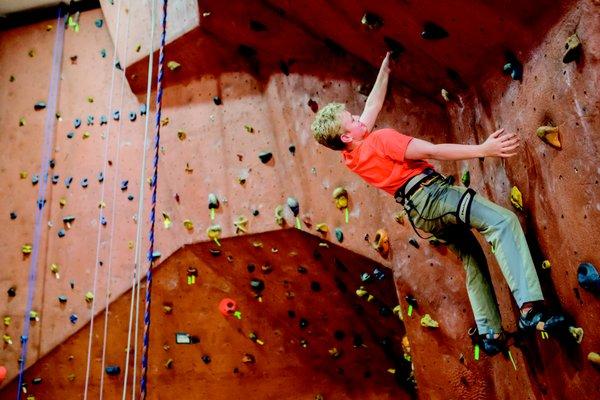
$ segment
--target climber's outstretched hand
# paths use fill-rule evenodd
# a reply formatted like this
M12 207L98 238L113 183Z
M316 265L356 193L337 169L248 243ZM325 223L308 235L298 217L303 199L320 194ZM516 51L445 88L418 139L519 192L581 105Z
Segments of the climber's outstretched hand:
M515 155L520 144L520 138L514 133L504 133L504 129L499 129L490 135L486 141L482 144L484 156L493 157L498 157L507 158Z

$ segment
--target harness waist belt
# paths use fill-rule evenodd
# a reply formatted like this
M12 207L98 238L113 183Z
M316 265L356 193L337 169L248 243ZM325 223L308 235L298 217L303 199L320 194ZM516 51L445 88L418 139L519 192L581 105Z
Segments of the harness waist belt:
M430 168L426 168L423 172L410 178L408 182L397 190L394 195L395 198L398 203L403 204L406 199L410 198L410 196L420 188L422 184L427 183L435 178L442 176L434 170Z

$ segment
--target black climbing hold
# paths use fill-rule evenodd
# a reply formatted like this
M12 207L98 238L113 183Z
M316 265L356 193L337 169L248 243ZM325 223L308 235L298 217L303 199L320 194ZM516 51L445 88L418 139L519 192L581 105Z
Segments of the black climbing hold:
M323 40L325 44L334 55L339 56L344 56L348 53L347 52L342 46L332 40L328 38L327 38Z
M290 318L292 318L292 319L296 317L296 314L294 310L288 310L288 312L287 313Z
M129 196L128 194L128 199L129 201L133 201L134 200L134 196L130 194Z
M262 152L259 154L259 158L263 164L265 164L269 162L272 158L272 156L273 156L271 152Z
M292 197L288 197L287 202L287 204L290 209L295 217L298 216L299 212L299 205L298 200Z
M221 105L222 103L222 101L220 97L218 96L214 96L213 99L214 104L217 105Z
M405 299L408 304L414 307L417 307L417 301L413 296L409 295L408 295L404 297L406 298Z
M319 292L321 291L321 287L320 283L316 281L312 281L311 284L311 290L315 292Z
M211 357L207 355L203 355L201 358L201 359L205 364L209 364L211 361Z
M61 296L58 296L58 299L60 303L64 303L63 304L67 302L67 296L63 295L59 295Z
M386 275L384 271L376 267L373 270L373 277L374 275L377 280L384 280Z
M67 138L72 139L74 137L74 133L75 132L71 131L67 133Z
M308 272L307 268L303 266L298 266L297 271L299 272L297 273L303 274L307 274Z
M13 220L17 218L17 214L15 212L11 212L10 215L11 220Z
M115 110L115 112L114 110L112 116L115 121L119 121L120 119L120 112L119 110Z
M81 185L84 189L85 188L88 186L88 180L87 178L83 178L81 181Z
M361 347L364 343L364 342L361 335L357 334L356 333L353 337L353 346L356 347Z
M389 307L385 306L381 306L379 309L379 314L384 317L387 317L393 314L392 310Z
M120 189L123 191L127 190L128 186L128 180L125 180L121 182Z
M584 262L579 265L577 273L578 281L580 286L589 291L594 292L600 294L600 275L594 265L588 262Z
M70 188L70 186L73 180L73 177L69 177L65 178L65 184L66 188Z
M281 60L280 59L279 66L279 67L283 74L287 76L289 75L289 67L287 63L285 61Z
M307 104L311 109L313 113L317 113L319 108L318 103L312 99L309 99L308 103Z
M105 368L107 375L115 376L120 374L121 371L119 366L114 365L110 365Z
M60 229L58 232L58 237L62 238L63 237L65 236L65 231L64 229Z
M385 38L384 36L384 42L390 51L391 52L390 57L394 60L398 59L399 55L405 51L404 47L401 43L394 39L390 37L386 36Z
M573 61L577 61L580 58L582 45L576 33L568 38L565 44L565 49L566 51L563 57L563 63L569 63Z
M52 160L49 160L49 166L52 170L54 168L56 164L54 159L50 159Z
M119 61L118 60L115 64L115 67L120 70L122 70L122 67Z
M73 288L74 290L75 283L72 279L69 283L72 290Z
M46 103L42 101L38 101L40 102L35 103L34 108L34 110L38 111L46 108Z
M129 120L132 121L132 122L136 120L137 116L138 115L134 112L132 110L129 114Z
M506 61L503 70L504 74L510 75L513 80L522 80L523 69L522 65L517 58L515 54L509 51L505 51L505 59Z
M247 266L247 270L249 273L253 273L255 270L255 265L253 264L248 264Z
M213 257L216 257L221 255L221 250L217 249L211 249L213 248L209 249L209 251Z
M88 115L87 120L87 125L89 126L94 124L94 116L90 115Z
M366 273L362 273L360 277L361 281L367 283L372 281L372 277L369 273L365 272Z
M420 247L417 241L413 238L412 238L410 239L409 240L409 244L410 244L416 248L418 249Z
M250 283L251 288L256 292L261 292L264 290L265 286L264 281L263 281L259 279L252 279Z
M361 20L361 23L366 26L370 29L374 29L373 30L381 28L383 25L383 19L378 15L370 12L366 12L363 16Z
M259 211L258 209L254 209L252 212L253 217L254 216L258 216L259 215Z
M428 40L438 40L443 39L449 36L448 32L440 26L432 22L426 22L421 33L421 38Z
M336 239L341 243L343 242L344 238L343 232L341 228L335 228L334 232L335 232Z
M108 122L108 120L106 116L105 115L101 115L100 118L100 125L103 126L101 125L106 125Z
M99 172L98 177L97 175L98 180L100 183L103 182L104 178L104 176L103 172Z
M73 223L75 219L75 217L71 215L63 217L63 223Z
M10 287L7 291L8 296L11 297L15 297L16 295L16 287L12 286L14 287Z
M142 103L139 110L140 116L148 114L147 113L147 107L145 103Z
M101 28L103 25L103 19L96 19L95 22L95 26L99 28Z
M76 129L80 127L81 125L81 119L77 118L74 121L74 128Z
M42 383L42 379L41 377L37 377L33 379L32 380L32 384L33 384L37 385Z
M296 146L294 145L290 145L288 149L291 154L294 155L295 155L296 150Z
M299 326L301 329L305 329L309 325L309 321L306 319L305 318L301 318L299 321Z
M59 180L59 175L53 175L52 178L52 182L53 184L57 184Z
M249 22L249 26L252 31L259 32L263 32L267 30L267 28L265 24L259 21L254 20L250 20Z
M340 330L336 330L334 333L334 338L339 341L341 341L345 338L345 334L344 331Z
M240 44L238 48L238 53L244 57L249 58L251 58L256 57L257 53L256 49L250 46L244 44Z

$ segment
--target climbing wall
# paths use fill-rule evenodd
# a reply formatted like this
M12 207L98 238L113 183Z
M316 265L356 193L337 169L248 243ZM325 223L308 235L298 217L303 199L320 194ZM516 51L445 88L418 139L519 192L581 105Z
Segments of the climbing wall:
M152 322L153 328L149 385L154 388L150 398L196 398L229 399L243 396L250 399L285 398L327 398L350 399L410 398L413 388L409 348L396 308L397 300L391 271L369 259L294 229L226 239L220 247L213 243L189 245L177 251L159 266L154 275ZM31 379L42 377L40 384L28 383L28 393L43 398L77 398L83 391L85 368L80 357L85 355L88 338L84 328L60 345L34 365L29 372ZM128 318L131 296L127 293L111 305L109 352L105 358L107 368L119 366L121 374L107 375L103 385L105 398L119 398L122 390ZM101 350L93 353L92 376L101 375ZM2 399L17 391L14 383L3 389ZM95 383L89 387L89 397L98 397L99 385ZM102 325L104 316L99 316L94 323ZM130 364L132 369L135 355L131 351Z
M281 398L294 398L259 381L280 374L263 361L270 343L298 340L297 331L266 329L279 323L267 312L263 322L249 323L263 305L248 289L250 274L241 279L228 266L245 273L256 249L241 244L211 261L215 288L239 287L245 294L237 298L242 318L218 316L222 332L243 329L226 344L214 337L220 330L184 325L180 331L200 338L199 344L163 346L174 334L155 328L174 320L184 323L180 309L192 309L211 296L178 299L169 294L176 275L165 273L179 257L190 259L189 244L222 241L226 249L229 237L273 231L285 233L271 245L280 248L282 242L304 240L281 229L296 226L392 269L399 301L407 313L410 302L415 305L405 320L420 398L598 398L599 370L585 358L598 349L598 297L577 285L577 266L584 261L600 264L591 238L598 236L598 108L598 1L456 2L380 3L367 9L357 2L199 2L197 27L191 10L167 45L157 215L157 279L152 331L149 393L158 396L158 377L198 390L188 376L215 368L218 374L210 375L211 398L226 391L233 376ZM87 358L91 354L90 390L97 390L103 376L105 390L118 390L123 378L123 342L113 345L109 332L107 365L121 365L119 377L100 372L105 320L109 330L126 336L129 308L115 303L114 318L89 320L113 301L127 303L131 285L137 223L147 232L147 216L136 216L144 125L141 104L145 102L147 57L147 15L128 22L125 2L106 2L101 10L86 12L66 33L50 179L57 177L47 192L37 280L34 286L27 365L34 365L25 382L41 376L46 387L77 385L76 393L84 393ZM524 143L518 156L507 160L476 160L460 163L435 163L436 169L460 179L468 170L472 188L520 215L550 306L564 309L585 332L581 345L559 338L511 338L512 361L504 356L474 358L474 348L466 332L473 325L461 264L447 249L417 238L391 197L370 187L342 167L339 154L317 146L307 130L317 109L330 101L343 101L355 114L361 110L385 50L392 50L397 59L378 127L389 126L433 142L480 143L499 126L520 133ZM54 38L53 20L4 31L0 36L0 127L0 178L6 183L0 202L5 229L0 232L2 266L0 312L7 317L0 363L8 368L6 384L17 375L31 258L25 245L32 243L36 200L44 131L44 108L35 103L47 100ZM306 398L347 396L388 398L390 372L360 373L383 386L358 394L350 383L361 374L350 367L362 348L345 348L341 358L332 358L328 341L338 328L324 323L317 348L294 347L292 360L304 360L309 348L328 389L314 379L310 385L282 376L282 386L302 388ZM486 251L506 330L514 331L517 311L491 253ZM386 259L372 248L379 228L388 232L392 249ZM339 186L348 190L348 210L338 209L332 195ZM304 303L322 308L322 296L305 287L301 293ZM231 364L217 364L218 354L204 346L208 341L213 349L230 348ZM275 277L278 263L296 277L296 262L270 260ZM565 41L575 33L582 45L566 57ZM176 281L187 290L192 290L184 264ZM55 368L61 366L56 386L41 368ZM423 327L421 321L427 314L440 324L438 328ZM198 350L179 359L174 351L182 346ZM520 190L522 202L508 200L514 187ZM264 346L246 337L255 328ZM121 62L113 70L114 42ZM124 7L117 36L117 6ZM291 301L279 290L277 305ZM306 268L333 268L323 261ZM47 354L52 365L34 362ZM163 301L173 310L163 315ZM205 365L201 355L210 355L211 363ZM560 146L551 140L558 130ZM204 282L200 267L196 284Z

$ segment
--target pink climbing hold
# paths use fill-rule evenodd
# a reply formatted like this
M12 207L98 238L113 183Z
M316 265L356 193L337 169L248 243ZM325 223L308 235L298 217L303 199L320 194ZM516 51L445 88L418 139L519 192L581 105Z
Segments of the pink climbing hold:
M7 373L7 370L5 366L0 366L0 385L3 382L6 377Z

